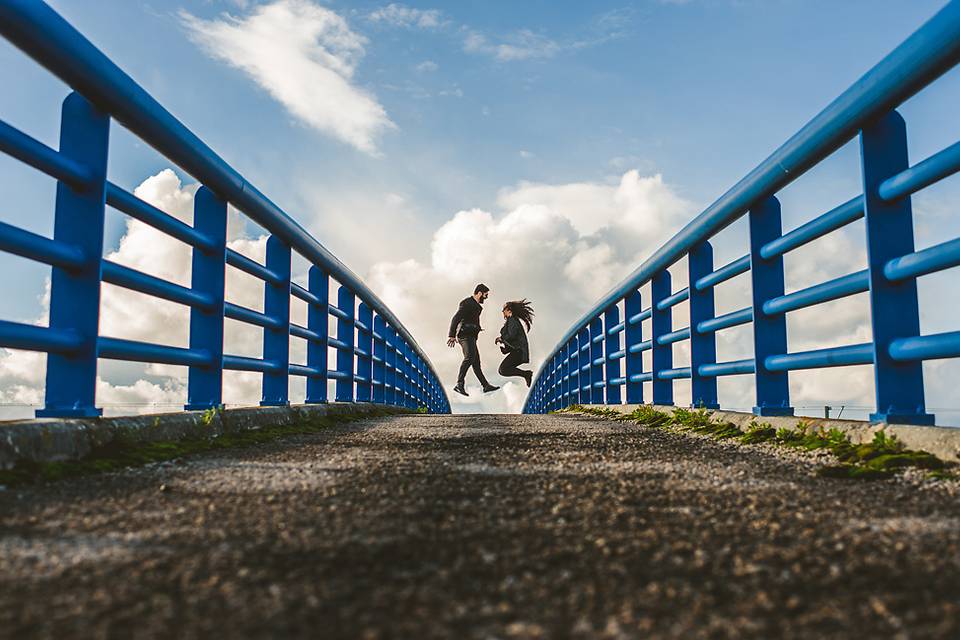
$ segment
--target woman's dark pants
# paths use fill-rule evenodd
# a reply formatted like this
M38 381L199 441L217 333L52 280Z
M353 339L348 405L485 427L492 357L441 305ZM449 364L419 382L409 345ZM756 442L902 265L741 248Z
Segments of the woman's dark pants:
M523 363L520 352L516 351L511 351L503 360L499 367L499 375L506 377L526 377L527 371L519 369L518 365Z

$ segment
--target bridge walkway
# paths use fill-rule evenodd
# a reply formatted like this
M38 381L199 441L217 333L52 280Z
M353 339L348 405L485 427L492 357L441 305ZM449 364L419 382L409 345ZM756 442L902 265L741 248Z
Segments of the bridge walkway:
M45 486L0 490L0 636L188 638L321 637L477 637L958 637L960 626L960 509L948 483L864 482L816 477L810 459L586 417L411 415L372 419L266 444Z

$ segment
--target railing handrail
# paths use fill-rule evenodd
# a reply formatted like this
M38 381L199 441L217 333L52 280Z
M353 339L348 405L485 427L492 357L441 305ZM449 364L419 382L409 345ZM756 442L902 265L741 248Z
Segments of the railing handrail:
M383 302L366 285L362 280L288 215L258 190L53 9L44 3L31 0L6 0L0 3L0 33L28 55L210 189L271 233L279 237L309 261L322 267L341 284L349 288L400 333L438 378L430 360L410 333Z
M813 118L793 136L658 249L633 272L601 298L575 323L548 353L555 354L603 309L614 304L686 255L693 247L730 225L745 213L750 206L764 196L780 190L854 137L865 124L893 109L960 62L960 2L953 0L942 9ZM548 356L534 378L540 378L549 360Z

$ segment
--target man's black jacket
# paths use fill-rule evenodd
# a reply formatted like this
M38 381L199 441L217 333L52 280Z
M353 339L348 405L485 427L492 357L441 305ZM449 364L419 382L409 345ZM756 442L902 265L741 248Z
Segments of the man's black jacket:
M480 317L483 307L474 297L469 297L460 302L458 310L452 318L448 336L460 338L464 337L471 338L476 338L481 329L480 324Z

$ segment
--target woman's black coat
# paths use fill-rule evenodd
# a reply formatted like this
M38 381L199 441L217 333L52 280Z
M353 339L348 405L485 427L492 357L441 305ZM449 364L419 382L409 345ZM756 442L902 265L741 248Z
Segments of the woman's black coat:
M526 333L519 319L512 316L507 318L503 326L500 331L500 336L503 343L510 351L518 351L521 357L520 363L525 363L529 362L529 348Z

